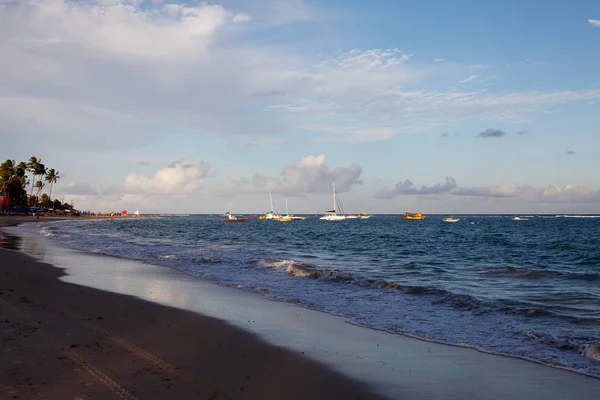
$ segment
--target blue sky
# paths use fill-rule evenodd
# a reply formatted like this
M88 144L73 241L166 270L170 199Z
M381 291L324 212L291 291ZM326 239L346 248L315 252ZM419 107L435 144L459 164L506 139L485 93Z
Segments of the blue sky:
M432 213L600 212L599 144L600 96L600 3L593 1L326 1L223 0L212 3L147 0L0 0L0 157L20 160L35 155L63 174L53 193L83 208L102 211L139 208L142 212L255 213L267 211L269 189L281 206L288 196L295 212L319 213L328 207L331 183L335 181L346 210L393 213L416 210Z

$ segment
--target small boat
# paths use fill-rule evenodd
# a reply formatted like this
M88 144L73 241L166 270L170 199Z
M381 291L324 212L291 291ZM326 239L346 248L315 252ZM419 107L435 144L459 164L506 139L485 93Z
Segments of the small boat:
M427 217L420 213L406 212L404 214L404 220L423 220Z
M346 219L346 217L343 213L339 215L336 209L336 208L339 204L339 208L341 209L341 205L338 200L336 195L335 188L335 183L333 183L333 209L325 212L325 215L321 216L319 220L334 221L342 221Z
M253 220L256 218L240 218L233 215L228 212L222 216L222 221L225 222L244 222L249 220Z
M292 219L290 220L306 220L306 217L299 216L293 215L289 215L288 217Z
M363 212L357 215L346 215L346 219L368 219L372 216L366 213Z
M460 221L460 219L458 218L453 218L452 216L450 217L443 218L443 221L446 222L455 223Z
M271 191L269 191L270 205L270 211L267 212L263 215L259 216L258 220L275 220L281 217L281 215L277 214L274 210Z
M519 217L517 216L512 218L513 221L528 221L529 219L530 218L523 217Z
M295 220L304 220L307 218L288 214L288 201L286 197L286 214L277 216L274 220L280 222L289 222Z

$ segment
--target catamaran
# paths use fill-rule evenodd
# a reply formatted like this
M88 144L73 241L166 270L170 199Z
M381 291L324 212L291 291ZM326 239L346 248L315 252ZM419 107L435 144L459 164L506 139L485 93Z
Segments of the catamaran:
M335 188L335 183L333 183L333 209L325 212L325 213L326 214L319 218L322 220L331 221L342 221L346 219L346 217L343 213L343 211L340 203L336 195ZM342 214L338 214L336 207L339 206L340 211L342 211Z

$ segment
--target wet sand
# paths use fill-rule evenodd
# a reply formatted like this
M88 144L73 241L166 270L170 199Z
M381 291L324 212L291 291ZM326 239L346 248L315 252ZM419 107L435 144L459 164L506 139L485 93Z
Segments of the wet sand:
M215 399L381 399L365 385L341 375L292 351L268 344L256 336L218 319L160 305L135 298L64 282L58 279L64 274L61 269L41 263L22 253L0 249L0 340L1 346L0 367L0 399L12 399Z

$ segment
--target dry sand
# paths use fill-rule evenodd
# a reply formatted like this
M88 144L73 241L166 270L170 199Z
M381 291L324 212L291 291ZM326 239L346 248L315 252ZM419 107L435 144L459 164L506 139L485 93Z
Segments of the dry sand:
M254 335L217 319L144 301L130 296L116 294L63 282L57 278L64 274L61 269L38 262L23 253L0 249L0 399L252 399L380 399L365 385L336 373L319 364L291 351L268 344Z

